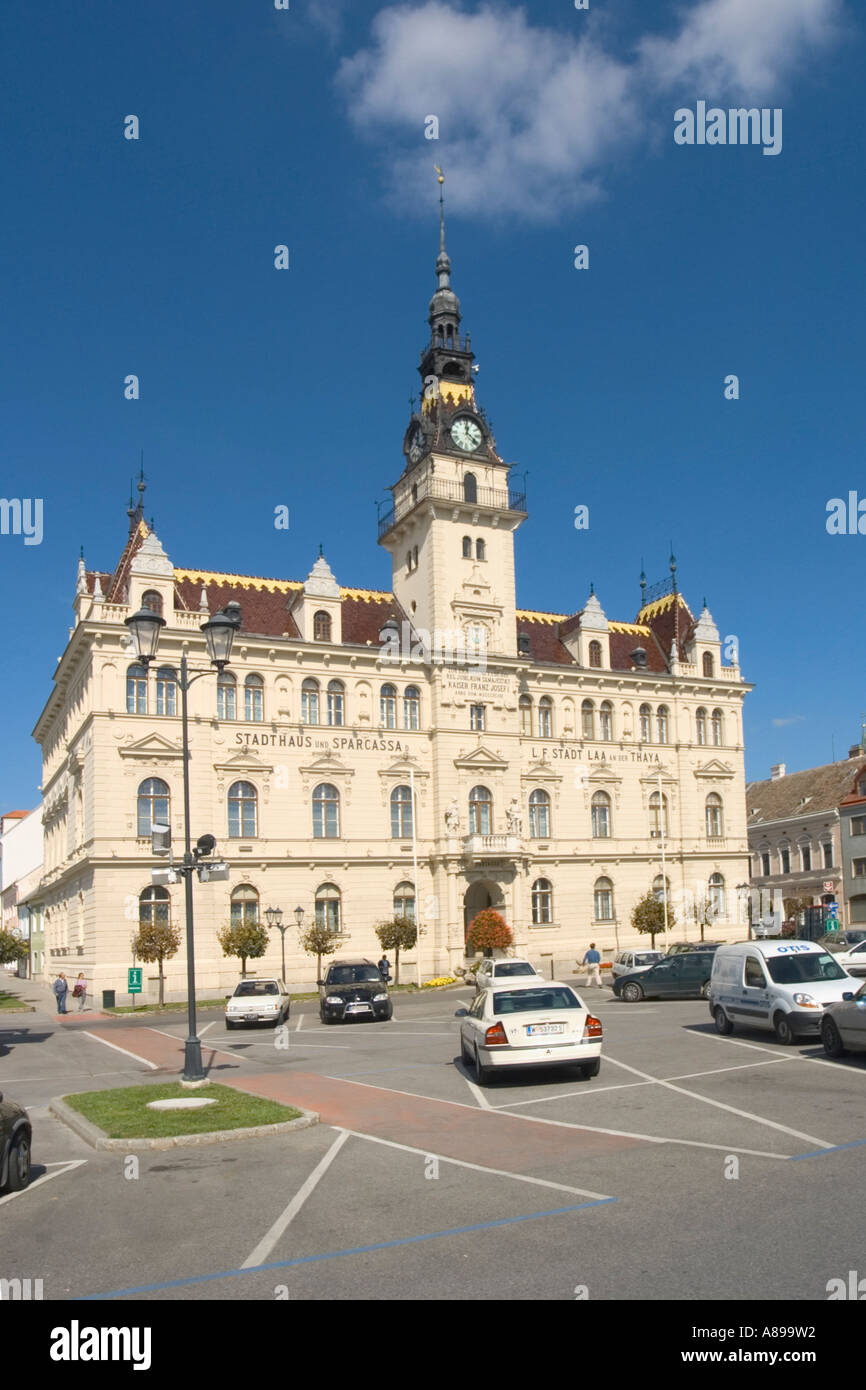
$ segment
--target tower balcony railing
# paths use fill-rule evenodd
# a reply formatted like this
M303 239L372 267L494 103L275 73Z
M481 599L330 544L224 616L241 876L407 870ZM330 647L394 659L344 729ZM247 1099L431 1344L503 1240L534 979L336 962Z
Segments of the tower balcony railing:
M420 503L426 500L460 503L468 507L479 507L491 510L526 513L526 497L524 491L517 491L510 488L492 488L476 487L469 495L461 482L429 477L409 489L379 518L378 531L380 539L415 508Z
M453 333L454 334L441 336L434 334L422 349L420 355L422 359L433 349L438 349L444 352L451 350L471 352L471 335L467 334Z

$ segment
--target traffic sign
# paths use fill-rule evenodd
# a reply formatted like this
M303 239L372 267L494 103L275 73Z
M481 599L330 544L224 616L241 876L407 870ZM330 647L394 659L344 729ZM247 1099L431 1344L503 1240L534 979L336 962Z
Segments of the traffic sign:
M128 968L128 993L133 994L142 992L142 968L139 967L135 968Z
M827 905L827 911L828 915L835 918L838 914L838 902L833 902Z
M834 881L826 881L826 879L823 883L823 892L830 892L834 891L835 885Z

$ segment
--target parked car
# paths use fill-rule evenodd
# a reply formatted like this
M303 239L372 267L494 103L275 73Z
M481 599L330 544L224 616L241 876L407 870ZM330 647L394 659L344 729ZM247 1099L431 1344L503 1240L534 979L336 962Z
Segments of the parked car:
M692 942L685 941L673 943L667 950L667 955L670 956L687 952L704 950L713 951L717 949L722 943L718 942L696 941Z
M522 978L539 979L543 978L532 964L524 959L508 958L485 958L479 963L475 978L477 991L502 982L508 982Z
M465 1065L474 1066L479 1083L488 1084L494 1072L511 1067L544 1066L578 1066L585 1077L598 1076L602 1044L602 1024L590 1012L571 986L557 981L536 982L518 980L510 987L483 989L462 1017L460 1032L461 1056Z
M665 958L664 952L655 950L625 950L617 953L612 963L612 977L615 979L627 974L641 973Z
M845 993L853 992L855 983L834 957L816 942L794 940L786 941L736 943L720 948L715 954L710 991L710 1010L720 1034L729 1035L737 1023L751 1027L773 1030L779 1043L792 1044L800 1034L817 1034L821 1026L824 1008L843 999Z
M866 981L855 992L849 991L843 993L842 1001L826 1004L821 1021L821 1039L826 1053L831 1057L838 1057L848 1050L855 1051L866 1050Z
M334 961L329 967L325 979L319 980L320 1018L325 1025L354 1018L365 1018L382 1021L391 1020L393 1013L393 1006L389 993L376 964L366 959Z
M226 1029L230 1030L252 1023L268 1022L277 1027L290 1016L290 998L285 982L274 978L241 979L234 992L227 1000L225 1010Z
M825 933L816 943L832 953L848 951L854 946L866 941L866 929L846 929Z
M715 952L711 950L678 952L640 973L622 976L613 982L613 992L627 1002L637 1002L646 998L708 997L710 980Z
M32 1129L27 1112L16 1102L6 1098L0 1092L0 1190L19 1191L27 1187L30 1182Z
M834 960L851 975L859 977L866 975L866 938L848 948L832 952Z

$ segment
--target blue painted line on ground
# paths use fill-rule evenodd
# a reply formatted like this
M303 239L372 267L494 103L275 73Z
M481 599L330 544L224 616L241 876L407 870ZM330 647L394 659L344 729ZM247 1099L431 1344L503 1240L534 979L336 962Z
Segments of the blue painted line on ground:
M406 1246L427 1241L468 1234L484 1230L567 1214L617 1202L618 1198L608 1198L525 1215L485 1222L353 1248L270 1263L249 1268L231 1269L211 1274L190 1277L84 1296L73 1301L100 1301L217 1281L224 1279L301 1266L346 1257Z
M862 1139L843 1144L837 1145L827 1149L807 1152L799 1155L790 1156L790 1161L802 1161L808 1159L821 1157L866 1145L866 1139Z

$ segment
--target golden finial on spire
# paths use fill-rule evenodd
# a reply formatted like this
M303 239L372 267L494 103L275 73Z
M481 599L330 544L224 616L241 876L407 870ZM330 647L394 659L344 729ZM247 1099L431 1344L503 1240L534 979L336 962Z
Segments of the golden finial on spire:
M442 170L439 166L434 166L434 168L437 173L438 177L438 182L440 185L444 183L444 174Z

